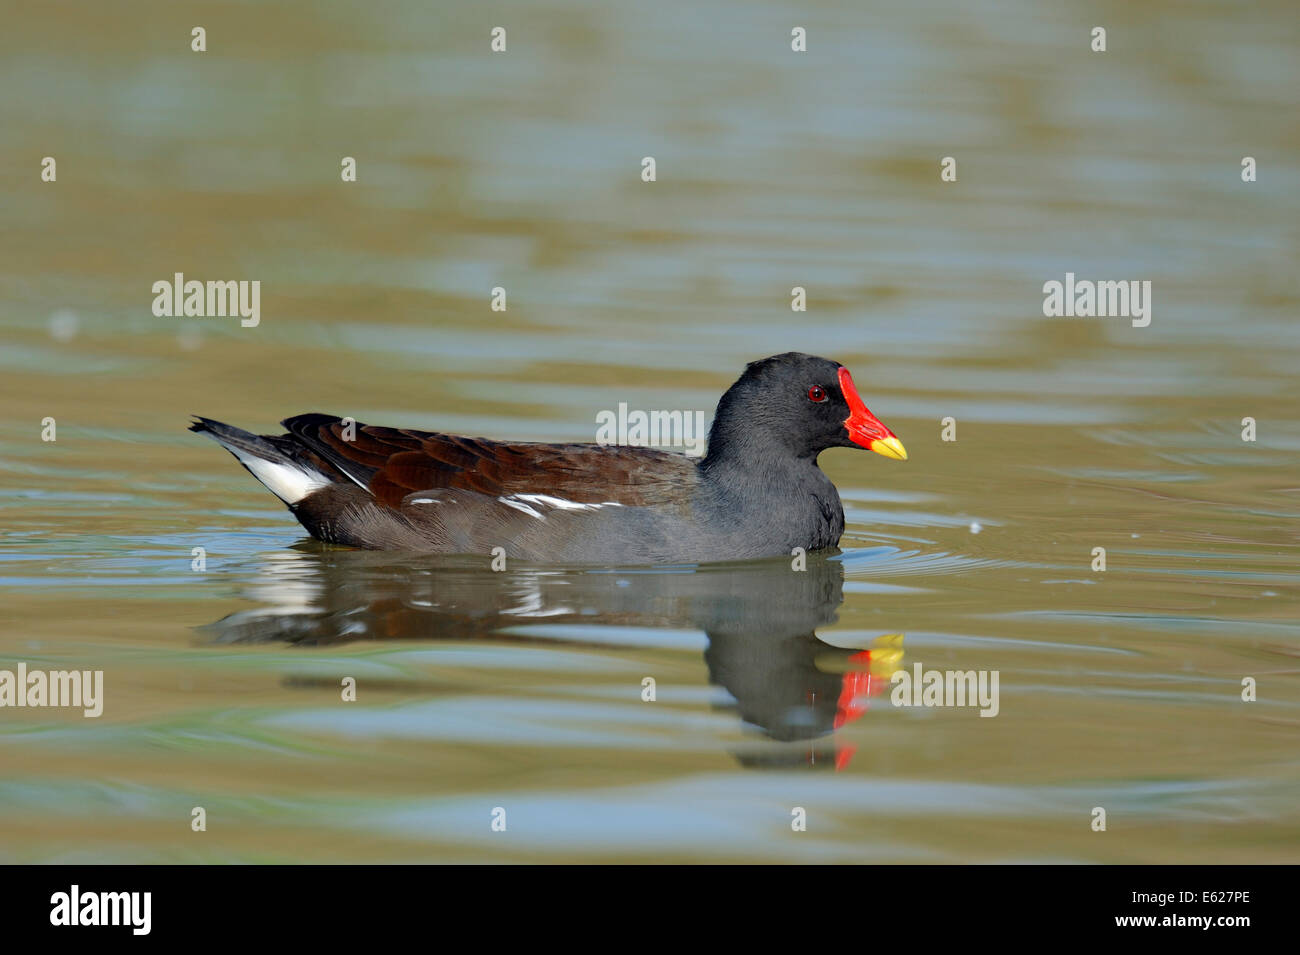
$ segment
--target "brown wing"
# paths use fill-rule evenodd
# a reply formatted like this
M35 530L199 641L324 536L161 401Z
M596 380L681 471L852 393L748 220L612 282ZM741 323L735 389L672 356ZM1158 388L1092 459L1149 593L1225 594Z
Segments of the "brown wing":
M617 503L626 506L645 506L678 501L694 480L695 464L686 456L653 449L587 444L505 443L487 439L357 424L347 427L336 417L310 413L282 421L290 434L390 507L396 507L411 492L448 488L467 490L494 497L516 494L544 494L579 503Z

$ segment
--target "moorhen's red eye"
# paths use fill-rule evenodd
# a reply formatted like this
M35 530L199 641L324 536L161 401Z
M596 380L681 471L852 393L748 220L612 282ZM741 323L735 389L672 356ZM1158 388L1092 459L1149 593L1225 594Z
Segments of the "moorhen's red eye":
M820 385L812 385L808 391L808 397L811 401L820 403L825 401L827 397L825 390Z

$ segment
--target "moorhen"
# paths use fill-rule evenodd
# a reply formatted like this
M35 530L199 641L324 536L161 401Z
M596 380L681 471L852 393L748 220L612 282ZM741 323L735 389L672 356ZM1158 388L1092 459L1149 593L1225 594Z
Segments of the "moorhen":
M499 546L509 558L548 563L615 564L711 562L790 554L796 546L811 551L836 545L845 526L837 489L816 464L819 453L831 447L861 447L905 461L904 445L865 406L846 367L827 359L791 352L752 362L719 401L703 459L645 447L586 444L512 443L356 423L314 412L281 421L288 434L259 436L201 416L189 428L215 439L283 502L313 537L326 542L370 549L489 555Z

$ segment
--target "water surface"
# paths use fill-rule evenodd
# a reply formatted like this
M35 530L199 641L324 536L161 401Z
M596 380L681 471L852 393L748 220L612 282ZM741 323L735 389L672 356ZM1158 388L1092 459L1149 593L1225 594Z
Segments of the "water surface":
M0 231L0 665L104 670L107 702L101 719L53 710L0 710L0 859L7 861L418 861L1295 862L1299 857L1300 630L1297 222L1297 23L1289 4L1108 5L1099 10L1003 1L872 10L828 3L586 4L308 4L298 1L205 7L208 53L188 52L193 13L172 3L22 5L0 38L4 229ZM842 549L793 574L785 561L700 568L487 568L485 559L424 560L319 547L230 457L184 428L190 412L261 430L311 409L384 424L533 440L593 440L597 412L619 406L708 411L747 361L793 348L848 364L870 406L907 444L908 463L841 449L822 455L849 517ZM153 317L151 283L175 274L262 281L262 323ZM887 674L916 665L1000 672L1000 714L890 706ZM1153 323L1043 317L1042 284L1065 275L1153 282ZM809 30L809 53L789 53L791 17ZM1109 26L1109 52L1086 49L1096 18ZM494 25L508 27L508 54L487 52ZM958 158L958 182L939 182L939 158ZM340 182L341 157L358 158L359 182ZM39 182L44 155L58 157L58 182ZM789 311L794 285L808 289L808 313ZM658 182L638 178L645 155L657 157ZM1240 181L1245 155L1259 160L1258 182ZM208 832L190 831L192 807L207 809ZM489 309L492 287L508 289L508 311ZM489 830L494 807L507 809L507 831ZM1242 678L1257 680L1258 701L1241 701ZM793 807L807 810L807 832L791 831Z

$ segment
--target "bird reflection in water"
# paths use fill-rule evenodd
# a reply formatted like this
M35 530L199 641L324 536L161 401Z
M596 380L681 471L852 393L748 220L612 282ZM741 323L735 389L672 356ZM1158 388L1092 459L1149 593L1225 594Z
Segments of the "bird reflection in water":
M787 559L716 565L623 569L515 567L491 573L487 558L437 558L334 549L307 542L290 551L264 555L265 566L240 594L262 604L199 628L205 639L219 643L287 643L302 647L322 647L362 641L429 640L635 648L648 642L646 629L702 630L708 639L703 655L710 682L726 690L739 717L775 741L807 744L801 747L749 746L733 754L742 765L757 768L789 768L793 765L843 769L853 756L853 746L834 740L835 731L862 717L874 698L887 699L891 675L903 666L903 635L890 633L860 647L840 647L819 639L815 629L832 623L843 600L844 565L832 556L808 555L805 570L795 572Z

